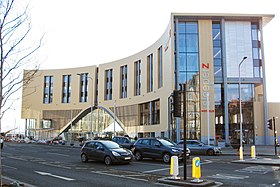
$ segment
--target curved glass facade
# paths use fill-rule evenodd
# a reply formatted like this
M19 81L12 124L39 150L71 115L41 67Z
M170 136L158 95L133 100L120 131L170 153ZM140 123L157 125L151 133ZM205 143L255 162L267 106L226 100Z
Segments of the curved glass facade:
M91 120L90 116L91 114L90 112L83 117L77 122L72 124L69 129L68 132L65 132L65 137L67 137L67 140L77 140L82 137L86 139L90 139L90 133L92 130L93 137L103 137L110 136L114 133L123 135L125 133L123 128L119 121L113 117L115 116L113 115L111 116L107 111L102 108L99 108L92 111L92 128L91 125Z

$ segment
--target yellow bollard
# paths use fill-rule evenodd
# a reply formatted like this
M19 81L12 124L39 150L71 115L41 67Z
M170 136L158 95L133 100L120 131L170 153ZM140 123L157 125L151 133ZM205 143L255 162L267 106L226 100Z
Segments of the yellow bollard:
M252 147L251 145L251 158L254 159L256 158L256 152L254 144Z
M175 179L180 179L177 177L179 174L179 169L178 158L177 156L173 156L171 157L170 168L170 175L172 175L172 178Z
M240 154L240 160L243 160L243 147L241 145L239 150Z
M203 182L203 180L200 180L201 175L200 162L200 158L198 157L194 157L192 160L192 178L193 178L195 179L190 182L197 182L195 183L199 182Z

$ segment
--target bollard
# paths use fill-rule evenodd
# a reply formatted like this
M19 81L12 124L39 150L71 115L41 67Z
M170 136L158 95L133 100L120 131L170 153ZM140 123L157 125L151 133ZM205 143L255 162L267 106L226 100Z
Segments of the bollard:
M251 158L254 159L256 158L256 152L254 144L252 147L251 145Z
M203 182L203 180L200 180L201 175L200 162L200 158L198 157L194 157L192 160L192 177L195 179L191 180L191 182L200 183L198 182Z
M173 156L171 157L170 168L170 175L172 175L172 178L175 179L179 179L179 177L177 177L179 174L179 169L178 158L177 156Z
M239 149L240 156L240 160L243 160L243 147L241 145Z

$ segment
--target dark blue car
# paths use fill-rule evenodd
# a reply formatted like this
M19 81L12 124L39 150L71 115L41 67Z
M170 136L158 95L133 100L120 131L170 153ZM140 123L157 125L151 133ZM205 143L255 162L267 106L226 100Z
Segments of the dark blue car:
M179 147L175 143L170 140L165 139L161 138L139 138L134 144L132 150L136 160L142 160L142 158L162 159L165 163L169 163L171 159L172 156L178 156L179 160L183 158L183 149ZM186 158L190 158L190 151L191 150L187 149Z
M128 149L122 148L116 143L112 141L102 140L94 140L90 141L87 141L83 146L81 149L81 160L82 162L86 162L89 160L95 160L102 161L107 165L109 165L113 163L128 163L132 160L133 156L132 152Z

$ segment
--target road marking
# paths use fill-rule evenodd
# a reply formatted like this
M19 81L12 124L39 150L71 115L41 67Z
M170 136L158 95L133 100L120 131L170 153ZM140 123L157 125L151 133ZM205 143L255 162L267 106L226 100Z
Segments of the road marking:
M4 167L17 170L18 168L13 167L5 165L2 166Z
M61 156L64 156L69 157L69 155L56 153L48 152L46 153L49 154Z
M122 178L134 180L136 180L148 182L149 180L138 178L130 177L127 175L118 175L104 172L98 171L90 171L93 173L97 174L110 176ZM140 174L139 176L144 176Z
M259 165L257 166L252 166L244 168L239 170L235 170L235 171L240 172L250 173L265 174L270 172L279 170L280 168L280 167L272 166L263 166Z
M8 158L18 160L24 161L28 161L29 160L19 157L14 156L10 156L6 158Z
M208 176L206 177L209 178L214 178L218 179L233 180L237 180L249 178L249 176L241 175L224 174L223 174L214 174L216 175Z
M63 163L59 163L53 162L55 163L51 162L37 162L44 165L46 165L60 168L68 169L72 169L70 165L70 167L61 165L59 165Z
M73 181L76 180L71 178L55 175L54 175L50 173L37 171L33 171L41 175L45 176L49 176L61 179L69 181Z

